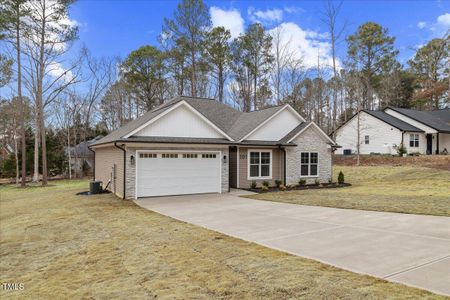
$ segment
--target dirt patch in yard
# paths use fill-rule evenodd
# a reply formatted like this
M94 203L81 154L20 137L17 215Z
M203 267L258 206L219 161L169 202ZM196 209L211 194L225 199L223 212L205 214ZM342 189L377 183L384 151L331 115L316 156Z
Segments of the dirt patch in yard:
M141 208L129 201L123 201L111 194L97 195L83 197L74 195L87 188L88 181L58 181L53 187L19 189L12 186L0 187L0 243L0 279L2 283L10 282L23 283L26 289L19 291L0 291L1 298L24 299L50 299L85 298L106 299L115 298L128 299L159 298L182 299L256 299L260 298L273 299L304 298L315 299L360 299L364 298L383 299L394 297L398 299L445 299L440 296L425 291L346 271L310 260L290 255L175 220Z
M360 158L360 166L409 166L424 167L440 169L450 171L450 155L428 155L400 157L396 156L376 155L362 155ZM336 166L356 166L357 160L356 155L349 156L335 155L333 159Z

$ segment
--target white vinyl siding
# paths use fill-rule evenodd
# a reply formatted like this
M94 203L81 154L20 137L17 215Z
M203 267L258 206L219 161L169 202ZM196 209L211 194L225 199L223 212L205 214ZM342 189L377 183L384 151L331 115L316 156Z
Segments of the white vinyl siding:
M219 132L185 105L181 105L172 111L158 119L136 133L135 136L153 136L176 137L208 138L225 138Z
M397 154L396 146L400 146L402 139L402 131L364 112L360 112L360 153L363 154L379 153L384 154ZM354 153L356 153L357 147L357 115L336 131L335 136L336 143L343 147L336 150L336 154L343 154L343 150L350 149ZM368 143L366 143L366 136L368 136ZM409 137L405 135L405 139ZM405 146L407 141L405 140Z
M256 130L256 131L246 138L246 140L256 140L277 141L285 136L302 122L296 114L289 109L284 109L271 119L265 124Z

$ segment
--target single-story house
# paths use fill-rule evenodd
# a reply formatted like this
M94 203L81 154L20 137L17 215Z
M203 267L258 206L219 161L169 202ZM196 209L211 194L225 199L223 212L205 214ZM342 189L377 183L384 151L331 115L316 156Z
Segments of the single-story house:
M336 154L349 154L357 152L358 136L358 115L359 117L359 136L360 154L397 154L398 147L402 144L406 147L407 153L436 154L448 153L450 150L450 108L431 111L421 111L410 109L387 107L382 111L362 110L353 116L333 132L334 140L343 148L337 149Z
M95 152L95 162L94 179L102 181L105 186L118 196L129 199L141 197L204 193L217 193L228 192L230 188L249 188L254 180L259 185L266 181L273 186L278 179L285 184L297 183L301 177L311 183L317 180L327 182L331 179L332 150L337 144L313 122L308 122L289 105L283 105L252 112L241 112L227 105L211 99L185 97L179 96L132 121L92 144L90 148Z

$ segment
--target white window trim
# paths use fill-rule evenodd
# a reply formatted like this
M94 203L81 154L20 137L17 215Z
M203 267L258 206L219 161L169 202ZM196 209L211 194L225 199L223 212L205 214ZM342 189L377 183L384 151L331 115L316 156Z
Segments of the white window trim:
M261 180L265 179L268 180L272 179L273 156L272 150L273 149L248 149L247 152L247 179L250 180ZM250 153L252 152L269 152L270 154L270 161L269 172L269 176L265 176L251 177L250 174ZM260 162L260 170L261 168L261 160ZM261 169L259 173L261 174Z
M301 151L300 154L300 178L319 178L320 176L320 156L318 151ZM301 158L301 154L304 153L309 153L307 154L313 153L317 153L317 175L306 175L308 176L301 175L301 165L302 167ZM310 169L311 163L309 162L308 165L308 174L310 174ZM309 161L310 161L310 154L309 156Z
M409 140L409 147L412 148L420 148L420 135L416 133L410 133L409 136L410 137ZM417 146L415 146L416 138L417 136ZM413 142L413 146L411 146L411 142ZM412 138L414 139L411 139Z

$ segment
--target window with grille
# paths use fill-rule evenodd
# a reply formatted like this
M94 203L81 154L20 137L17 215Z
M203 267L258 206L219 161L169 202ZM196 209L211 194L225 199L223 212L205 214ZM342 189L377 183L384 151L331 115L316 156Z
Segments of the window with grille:
M272 153L269 151L249 151L249 178L271 178L271 160L272 162L271 155Z
M419 134L410 134L410 147L419 147Z
M318 174L318 153L316 152L301 152L301 176L317 176Z

